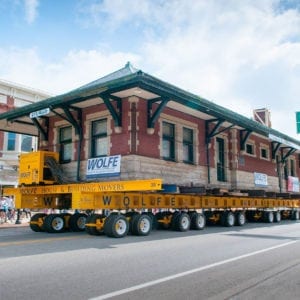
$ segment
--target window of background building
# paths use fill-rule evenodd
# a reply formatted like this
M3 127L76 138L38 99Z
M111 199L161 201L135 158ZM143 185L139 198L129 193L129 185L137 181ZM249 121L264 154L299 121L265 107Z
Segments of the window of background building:
M183 162L188 163L193 163L194 161L194 154L193 135L193 130L188 128L183 128Z
M163 123L163 138L162 142L163 152L163 159L168 160L175 160L175 125L170 123L164 122Z
M60 128L59 133L60 155L60 162L62 163L66 163L71 161L72 157L72 128L73 127L70 126L66 127Z
M16 134L14 133L9 132L7 135L7 150L10 151L15 151L16 149Z
M101 120L93 121L92 124L91 148L91 157L107 156L108 154L108 150L107 129L107 119L103 119Z

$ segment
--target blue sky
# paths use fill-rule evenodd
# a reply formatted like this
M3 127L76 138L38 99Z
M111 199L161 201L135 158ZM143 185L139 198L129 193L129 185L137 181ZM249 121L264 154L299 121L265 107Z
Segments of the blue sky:
M101 77L122 67L130 60L136 68L251 118L253 109L266 107L270 110L273 128L297 138L295 122L295 112L300 110L300 0L169 0L19 0L0 0L0 78L55 94L66 92Z

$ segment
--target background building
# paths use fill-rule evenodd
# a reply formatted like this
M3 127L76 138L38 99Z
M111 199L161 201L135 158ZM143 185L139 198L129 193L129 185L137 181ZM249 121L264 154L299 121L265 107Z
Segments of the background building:
M21 152L28 152L36 149L38 142L36 137L28 135L20 134L13 132L0 131L0 186L13 186L17 185L18 179L18 157ZM34 89L29 88L21 85L3 80L0 80L0 114L13 110L18 107L20 107L37 102L43 99L50 97L50 94ZM8 129L13 124L8 121L6 125Z

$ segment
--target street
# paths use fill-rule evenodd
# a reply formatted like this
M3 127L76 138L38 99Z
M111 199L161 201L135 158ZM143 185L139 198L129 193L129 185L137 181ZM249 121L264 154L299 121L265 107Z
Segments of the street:
M58 234L34 233L27 227L0 229L0 299L139 299L299 299L300 291L300 222L283 221L279 224L249 223L242 227L208 227L203 231L176 232L170 231L154 231L147 237L128 236L121 239L108 238L104 236L91 236L83 232L79 233L69 232Z

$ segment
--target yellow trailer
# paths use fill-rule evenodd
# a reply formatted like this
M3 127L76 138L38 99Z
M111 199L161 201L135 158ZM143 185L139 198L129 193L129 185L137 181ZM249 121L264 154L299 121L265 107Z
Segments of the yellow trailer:
M85 230L90 234L94 235L105 234L112 237L123 237L129 232L136 235L148 235L154 227L169 228L180 231L186 231L190 229L200 230L204 228L207 223L220 223L225 226L243 225L248 221L262 220L269 223L280 222L282 218L299 219L300 199L286 199L278 197L252 197L248 196L188 194L174 193L164 193L162 189L163 185L161 179L151 179L102 182L85 182L69 184L55 184L55 175L51 180L45 179L45 169L49 167L49 156L53 165L53 160L58 164L58 154L50 152L39 152L22 156L20 162L20 186L16 188L9 188L3 189L3 196L14 196L16 208L29 208L36 211L43 209L48 211L59 210L61 213L36 213L31 217L30 226L33 231L62 232L68 229L75 231ZM31 175L27 177L21 175L28 169ZM32 174L40 174L37 179ZM69 210L76 211L71 214Z

